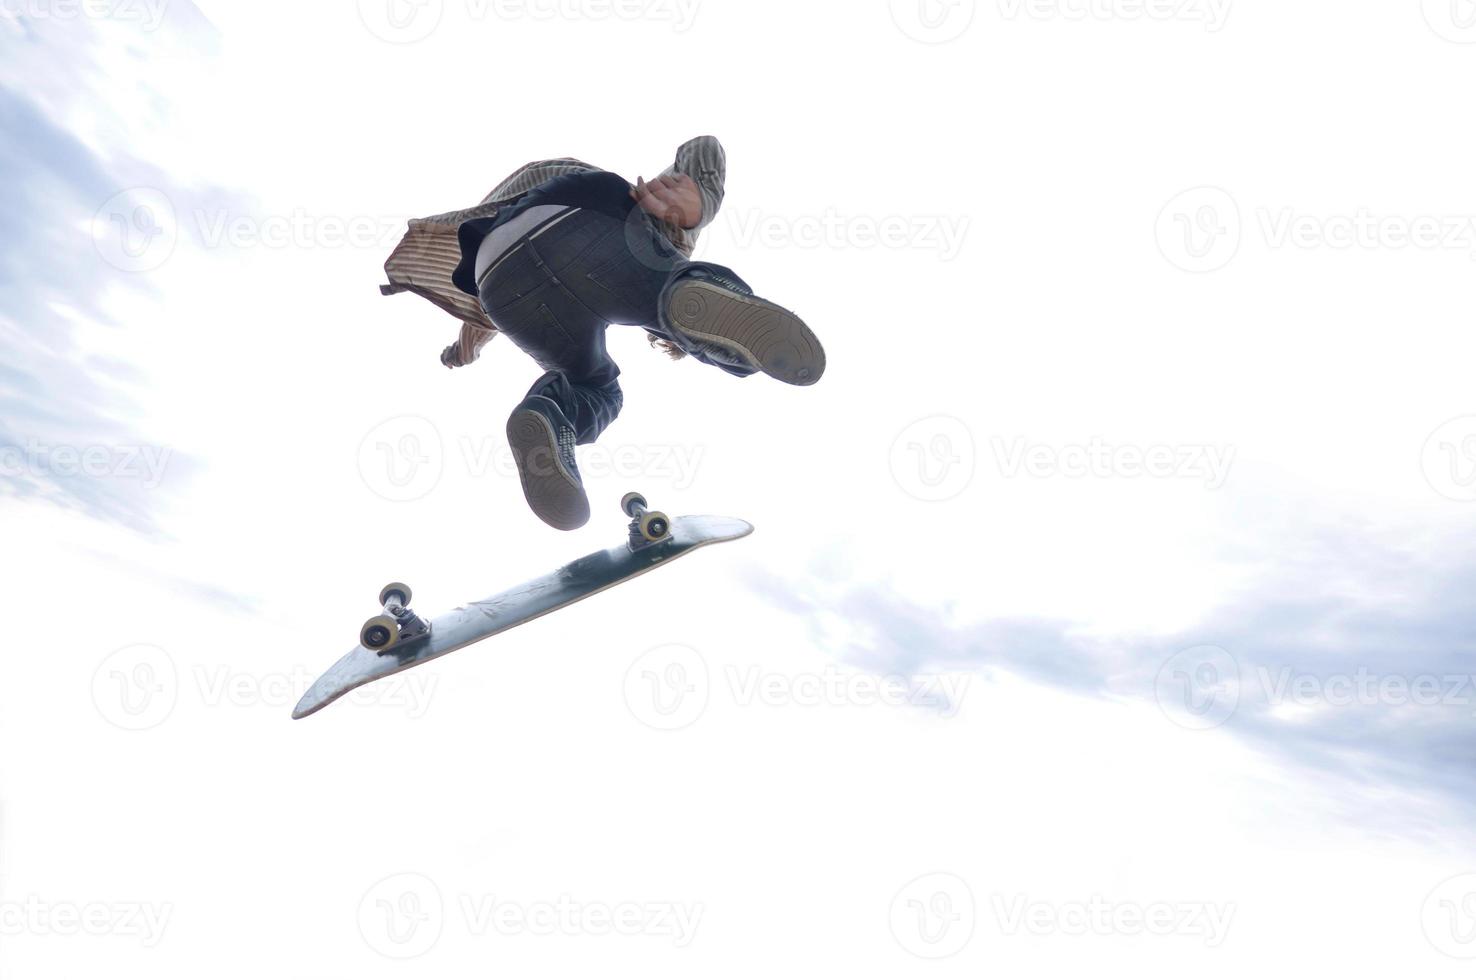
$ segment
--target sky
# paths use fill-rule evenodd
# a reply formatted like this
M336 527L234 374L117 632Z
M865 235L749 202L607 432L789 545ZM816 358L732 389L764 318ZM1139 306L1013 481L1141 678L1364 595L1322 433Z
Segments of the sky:
M1461 3L1292 5L1236 0L876 0L796 6L763 0L361 0L328 4L0 0L0 583L16 603L0 707L0 978L284 972L291 977L604 973L650 976L802 974L1243 976L1247 971L1458 976L1476 956L1476 655L1469 542L1476 522L1473 139L1464 119L1476 19ZM525 509L501 426L539 369L502 338L455 373L437 362L457 324L413 295L379 296L383 262L410 218L467 207L526 161L570 154L633 179L662 171L680 142L708 132L724 141L727 199L697 249L805 318L827 346L827 377L804 390L663 359L634 329L611 328L627 401L621 418L580 458L596 516L572 534L546 529ZM430 616L620 541L619 495L634 488L666 512L742 516L758 532L290 722L297 696L346 650L385 581L407 580Z

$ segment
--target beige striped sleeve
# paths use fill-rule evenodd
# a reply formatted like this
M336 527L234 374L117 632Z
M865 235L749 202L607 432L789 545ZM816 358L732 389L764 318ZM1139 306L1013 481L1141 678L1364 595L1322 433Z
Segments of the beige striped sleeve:
M502 182L483 199L483 204L505 201L527 192L545 181L571 173L591 172L599 169L574 158L557 158L529 163L520 168Z
M460 252L456 231L462 221L496 212L494 207L479 207L410 221L405 235L386 261L384 268L389 283L380 289L386 295L409 291L422 297L463 322L478 324L491 331L492 327L475 298L463 293L452 284L451 276L460 260Z
M463 323L455 348L454 359L456 363L448 366L466 366L478 358L482 349L496 334L495 328L487 328L477 323L468 321Z

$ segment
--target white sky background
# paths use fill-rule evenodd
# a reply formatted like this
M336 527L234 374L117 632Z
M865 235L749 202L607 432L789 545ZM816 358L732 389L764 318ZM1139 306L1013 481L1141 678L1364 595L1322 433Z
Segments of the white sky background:
M0 711L0 979L101 975L473 976L837 974L1243 976L1247 973L1464 976L1476 890L1470 833L1471 704L1265 706L1245 692L1240 713L1208 731L1173 723L1154 678L1178 650L1221 647L1247 672L1285 667L1324 683L1359 671L1404 678L1470 673L1470 419L1425 443L1448 420L1472 416L1473 137L1465 117L1476 47L1442 5L1169 4L1161 21L1128 4L944 6L931 34L910 5L706 2L626 21L587 1L546 19L446 0L436 29L414 44L384 42L350 4L174 4L152 32L128 17L80 18L4 3L2 90L81 142L108 180L70 183L29 128L5 134L14 183L78 252L54 253L34 227L0 226L56 279L3 279L0 436L55 445L169 448L160 485L125 477L48 494L4 484L2 581L16 607ZM699 250L806 317L827 345L829 374L810 390L663 360L633 328L612 333L627 409L585 465L596 517L574 535L545 529L527 511L515 478L482 465L538 368L502 339L456 373L436 361L456 323L414 296L379 297L380 266L407 218L471 205L519 164L569 154L631 177L659 173L682 140L710 131L728 151L727 203ZM287 717L300 691L346 650L384 581L406 579L431 615L619 540L618 495L631 488L670 512L743 516L759 533L427 667L298 724ZM694 937L480 933L463 902L534 908L564 895L588 910L631 902L701 909ZM1116 447L1233 450L1229 479L1010 472L1005 450L1019 442L1066 454L1097 439ZM112 192L159 187L180 231L176 250L142 274L120 274L87 240ZM871 670L964 684L952 710L748 698L755 675L780 685ZM651 729L626 680L678 643L707 667L707 709L677 732ZM1129 912L1162 904L1234 910L1226 936L1069 934L1072 910L1097 898ZM442 449L418 500L393 502L360 445L404 434L403 416L425 419ZM1275 237L1286 214L1330 235L1362 210L1387 222L1378 241L1298 247ZM947 435L951 500L930 502L907 445ZM93 938L16 920L33 908L98 910L112 925ZM1428 216L1465 234L1450 247L1399 247L1388 229ZM1206 206L1227 232L1198 260L1174 236ZM431 918L391 937L375 903L410 893ZM1001 912L1025 897L1057 926L1011 931ZM251 233L302 216L309 234L286 246L252 243ZM157 944L120 923L135 905L170 917ZM926 943L911 900L961 916ZM894 218L919 229L890 247L867 241L865 227ZM328 240L344 220L379 229L358 248ZM597 472L615 449L651 461L630 474ZM221 217L247 231L231 245L206 240ZM804 235L830 217L843 230L818 245Z

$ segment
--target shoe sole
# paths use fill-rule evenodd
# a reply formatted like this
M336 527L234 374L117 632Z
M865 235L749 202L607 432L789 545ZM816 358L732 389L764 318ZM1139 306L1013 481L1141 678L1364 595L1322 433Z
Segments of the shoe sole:
M823 348L815 334L794 313L760 298L745 296L705 282L695 281L676 286L669 301L668 313L673 324L683 333L697 340L716 343L735 349L759 371L784 383L803 386L815 384L824 373L826 361Z
M558 461L557 437L552 426L539 412L525 409L514 413L507 423L507 436L519 473L526 501L535 514L546 524L560 530L573 530L584 526L590 518L590 505L583 489Z

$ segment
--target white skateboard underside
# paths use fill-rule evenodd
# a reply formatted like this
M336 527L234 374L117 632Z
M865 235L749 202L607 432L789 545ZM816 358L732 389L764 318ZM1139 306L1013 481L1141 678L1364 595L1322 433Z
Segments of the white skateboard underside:
M651 570L704 545L743 538L754 530L745 520L704 515L673 518L669 537L636 550L626 544L588 555L549 574L432 619L430 636L379 653L360 645L346 655L313 684L293 711L294 720L308 716L360 686L408 669L547 614Z

